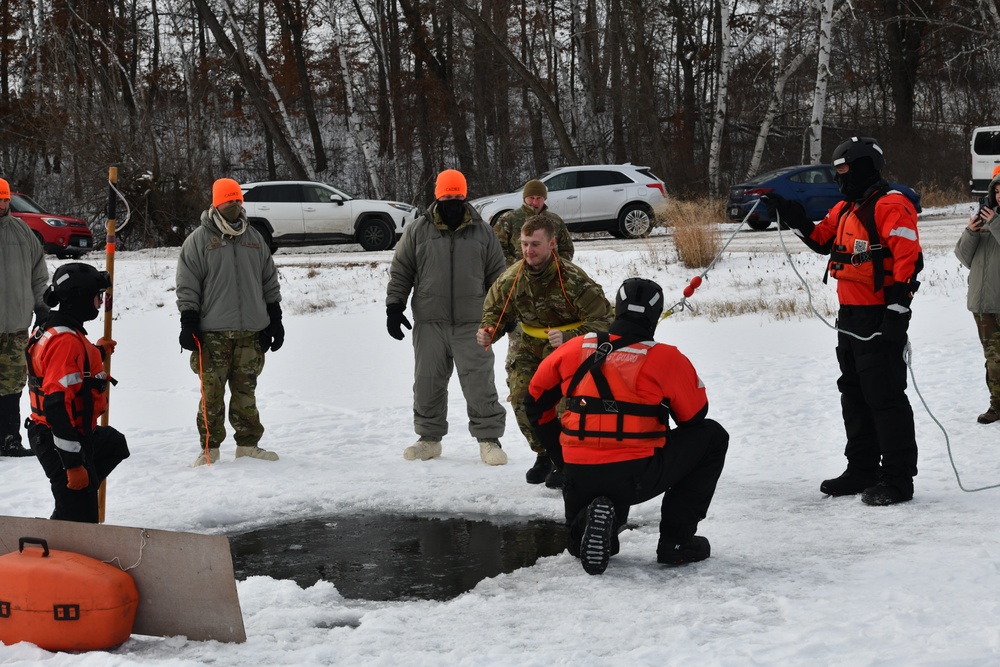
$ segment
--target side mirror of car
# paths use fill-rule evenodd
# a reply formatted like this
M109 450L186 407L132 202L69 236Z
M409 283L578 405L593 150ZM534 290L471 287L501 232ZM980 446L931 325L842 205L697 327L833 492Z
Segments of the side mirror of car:
M342 197L336 194L332 194L330 197L330 201L340 206L344 206L344 201Z

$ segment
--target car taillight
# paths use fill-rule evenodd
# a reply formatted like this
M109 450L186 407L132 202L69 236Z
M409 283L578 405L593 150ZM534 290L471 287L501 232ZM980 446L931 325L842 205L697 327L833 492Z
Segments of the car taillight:
M662 183L652 183L647 185L648 188L653 188L658 189L663 197L666 197L665 189Z
M744 191L745 196L759 197L765 195L774 191L774 188L763 188L749 188Z

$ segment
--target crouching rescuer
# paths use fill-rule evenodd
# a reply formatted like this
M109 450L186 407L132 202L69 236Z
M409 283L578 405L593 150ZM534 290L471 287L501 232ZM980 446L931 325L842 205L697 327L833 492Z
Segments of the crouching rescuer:
M96 345L87 340L84 323L97 318L105 290L111 287L109 274L84 263L71 263L58 267L44 297L47 306L57 308L41 326L34 330L26 349L31 415L26 424L29 443L50 482L55 505L51 519L95 523L99 521L98 490L102 482L129 453L125 437L113 427L97 426L97 420L107 409L107 384L110 380L103 370L103 358L114 351L115 342L101 338Z
M657 283L639 278L626 279L616 294L616 317L608 333L591 333L570 339L542 361L529 386L525 411L550 456L565 472L564 502L570 553L579 558L587 574L603 574L611 556L619 552L618 532L625 526L630 507L663 494L656 562L673 566L703 560L711 555L708 539L696 534L699 521L705 518L725 462L730 437L723 427L707 417L708 405L705 389L690 361L675 347L653 341L654 332L663 309L663 292ZM565 395L567 403L560 419L556 416L556 406ZM669 417L678 425L671 431Z

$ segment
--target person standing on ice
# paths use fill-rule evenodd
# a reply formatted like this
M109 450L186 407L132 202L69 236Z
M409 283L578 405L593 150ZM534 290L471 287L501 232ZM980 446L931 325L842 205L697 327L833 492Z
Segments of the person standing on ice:
M1000 419L1000 214L1000 205L997 196L1000 192L1000 175L995 173L981 208L974 214L956 244L955 253L960 262L970 270L968 281L967 306L974 316L985 357L986 383L990 397L990 407L976 419L980 424L990 424Z
M654 333L663 310L663 291L657 283L641 278L624 280L616 294L615 318L608 333L589 333L569 339L542 360L530 383L524 410L551 459L564 470L566 482L563 493L569 552L580 559L587 574L603 574L611 556L619 552L618 533L626 523L630 507L662 495L656 562L675 566L707 559L711 552L707 538L696 535L698 524L706 516L725 462L730 437L723 427L709 418L706 390L691 363L676 347L655 342ZM565 395L565 411L557 417L557 405ZM670 431L667 419L672 418L678 427Z
M438 175L435 187L435 200L424 214L406 228L394 252L386 298L387 331L395 340L403 340L402 326L412 330L415 366L413 413L417 442L403 450L405 460L428 460L441 456L441 439L447 434L448 383L456 366L467 405L470 432L479 442L481 460L490 465L505 465L508 459L498 439L504 434L506 413L499 401L495 383L493 352L478 346L476 336L487 290L505 269L504 257L495 234L466 201L467 185L464 174L449 168ZM412 326L404 313L411 291L414 322Z
M530 381L542 359L567 340L588 332L606 331L613 318L612 309L600 286L581 269L557 253L557 227L550 216L537 215L528 218L519 231L522 260L508 268L489 290L484 305L481 327L477 333L477 341L486 349L513 324L520 322L520 326L510 332L506 365L510 401L519 427L537 459L526 473L527 484L545 483L548 488L563 488L563 472L553 464L535 434L524 410L524 401Z
M24 353L28 340L28 330L34 312L36 326L47 316L48 309L43 302L43 295L49 279L43 248L30 229L24 222L10 214L10 187L6 180L0 178L0 284L4 285L0 293L0 457L20 457L31 456L32 452L22 446L20 408L21 394L27 380Z
M84 263L69 263L56 268L51 285L45 292L45 304L56 309L33 333L26 350L29 396L32 410L27 429L29 443L49 480L55 506L51 519L78 522L99 523L98 491L102 482L129 453L125 436L112 427L97 426L97 419L108 409L107 384L110 380L103 369L103 358L115 350L116 342L100 338L95 346L87 340L84 324L97 318L105 291L111 287L109 274Z
M220 446L226 435L224 394L227 383L230 389L229 420L235 432L236 458L247 457L270 461L278 460L278 454L257 446L264 432L255 397L258 377L263 368L267 351L277 351L283 345L284 335L277 270L265 240L247 221L241 188L235 180L224 177L214 182L212 206L202 213L199 226L185 239L178 260L176 275L176 295L181 324L180 346L191 352L190 367L201 379L204 396L196 418L202 449L193 466L218 462Z
M845 200L836 204L818 224L808 220L802 207L775 194L766 195L766 205L772 216L776 213L814 252L831 255L827 271L836 279L839 306L837 354L841 375L838 381L847 440L845 451L848 468L838 477L821 482L820 492L833 496L862 494L863 503L880 507L913 499L913 478L917 473L917 449L912 408L905 393L907 368L904 358L912 297L920 285L916 278L923 265L916 211L907 196L889 189L881 174L885 161L882 148L872 137L851 137L833 150L834 177Z

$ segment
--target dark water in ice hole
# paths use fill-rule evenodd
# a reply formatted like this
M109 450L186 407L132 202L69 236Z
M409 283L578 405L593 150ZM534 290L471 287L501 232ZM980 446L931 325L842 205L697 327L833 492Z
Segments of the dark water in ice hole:
M294 579L300 586L307 587L322 579L333 583L344 598L374 600L451 599L471 589L482 579L534 564L538 558L557 554L563 551L566 541L566 528L562 523L550 520L517 521L511 518L498 519L449 517L440 518L398 515L373 514L302 520L229 536L236 578L243 579L255 575L265 575L278 579Z

